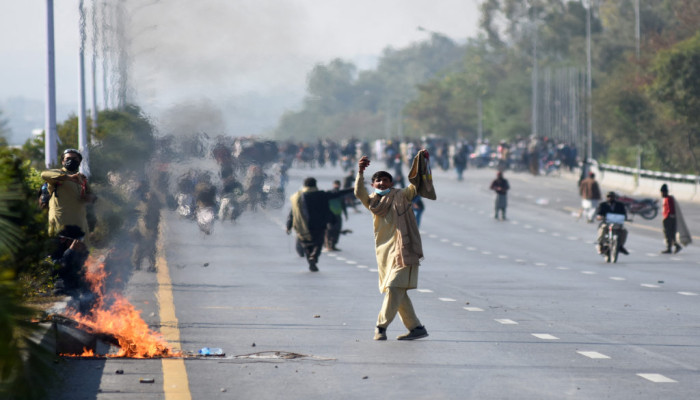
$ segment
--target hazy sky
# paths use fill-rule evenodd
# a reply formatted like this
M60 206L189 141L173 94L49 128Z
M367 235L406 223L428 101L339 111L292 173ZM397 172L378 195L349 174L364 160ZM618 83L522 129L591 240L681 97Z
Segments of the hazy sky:
M473 0L154 0L126 0L130 25L131 82L134 89L133 95L147 108L162 109L186 99L226 100L233 102L253 93L264 98L280 94L301 93L305 85L306 74L317 63L339 57L363 66L386 47L400 48L429 37L428 33L417 30L418 26L442 33L456 40L474 36L477 30L479 1ZM0 43L0 101L16 95L42 100L45 96L46 0L4 1L0 1L0 25L3 38ZM55 26L57 97L59 102L77 104L78 88L78 0L55 0ZM114 4L116 0L100 0L100 4ZM85 0L85 8L91 8L93 0Z

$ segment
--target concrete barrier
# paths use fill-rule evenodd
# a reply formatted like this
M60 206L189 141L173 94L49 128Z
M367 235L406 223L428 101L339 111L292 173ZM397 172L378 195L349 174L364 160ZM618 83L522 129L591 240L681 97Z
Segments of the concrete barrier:
M596 173L596 179L602 184L609 187L614 187L621 192L637 196L660 198L660 188L663 183L667 184L669 189L669 193L679 200L696 203L700 203L700 186L696 179L694 183L689 181L688 177L694 177L687 175L658 173L658 176L650 177L642 175L639 179L635 169L629 169L629 171L616 171L602 165L592 167L592 171Z

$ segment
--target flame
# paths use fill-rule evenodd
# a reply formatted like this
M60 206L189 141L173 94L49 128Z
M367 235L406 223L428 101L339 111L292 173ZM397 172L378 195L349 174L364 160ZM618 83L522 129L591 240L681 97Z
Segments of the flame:
M69 310L67 316L75 320L91 332L112 335L117 339L121 350L115 355L106 355L112 357L146 358L179 356L180 352L174 351L159 333L152 331L141 317L140 313L128 300L118 293L105 293L105 280L108 275L104 268L104 262L95 260L93 257L89 257L86 263L85 277L96 298L93 308L85 315L81 314L75 310ZM82 356L87 357L95 356L91 350L84 349Z

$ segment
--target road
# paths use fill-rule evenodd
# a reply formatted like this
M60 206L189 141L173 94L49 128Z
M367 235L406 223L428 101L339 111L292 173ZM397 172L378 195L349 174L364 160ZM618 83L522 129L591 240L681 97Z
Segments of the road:
M410 292L416 310L431 336L411 342L393 340L405 331L398 317L388 329L388 342L372 341L374 325L383 296L379 293L369 212L351 210L344 227L354 232L341 237L340 252L322 254L318 273L309 272L304 261L295 254L292 237L285 235L283 225L289 208L244 214L237 223L216 223L212 236L203 236L194 224L167 212L158 274L135 270L126 293L148 323L159 329L175 346L192 353L205 346L224 348L225 358L162 360L66 360L62 365L65 384L54 392L55 399L348 399L376 397L394 399L691 399L700 391L700 295L700 257L693 245L672 256L658 254L663 247L660 220L629 222L628 256L622 256L617 264L606 264L593 248L596 226L579 221L572 215L579 203L574 179L505 173L511 184L507 221L493 220L493 194L487 186L495 174L493 170L467 170L464 182L457 182L451 172L434 171L438 201L427 201L421 229L425 254L418 290ZM305 176L316 176L322 190L344 174L337 168L290 170L290 190L300 187ZM700 226L700 207L696 204L682 204L691 230ZM154 377L154 384L138 383L141 377Z

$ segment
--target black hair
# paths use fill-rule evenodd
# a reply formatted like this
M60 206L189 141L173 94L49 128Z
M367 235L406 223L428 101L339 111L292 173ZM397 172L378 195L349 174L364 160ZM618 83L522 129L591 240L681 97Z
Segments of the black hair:
M79 159L79 161L82 161L83 158L81 153L78 150L70 148L65 150L64 150L61 157L61 161L63 161L65 159L65 155L69 153L73 153L77 155Z
M393 178L391 174L389 172L385 171L379 171L375 173L374 173L371 179L371 182L374 182L379 179L384 177L388 177L391 182L393 182Z
M305 179L303 185L306 187L315 187L317 186L317 182L315 178L311 177L309 177Z

